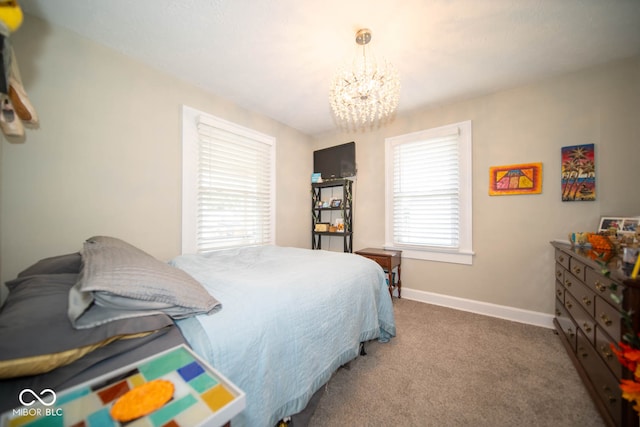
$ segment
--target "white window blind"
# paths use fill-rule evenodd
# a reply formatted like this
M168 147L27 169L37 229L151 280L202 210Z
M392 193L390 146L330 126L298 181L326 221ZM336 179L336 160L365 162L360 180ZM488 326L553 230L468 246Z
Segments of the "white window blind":
M403 257L470 264L472 254L471 235L471 122L463 122L386 139L386 247L403 250Z
M274 243L275 175L275 138L265 135L203 113L195 115L195 132L191 134L197 139L197 151L191 156L197 159L196 164L197 176L193 178L191 186L195 186L195 206L191 208L191 215L195 215L195 223L187 233L195 233L195 251L200 253L220 249L256 245L270 244ZM190 228L183 225L183 233ZM183 215L190 209L183 209ZM183 252L185 246L183 235Z
M458 147L457 134L445 137L396 145L393 151L393 230L394 240L397 244L433 246L447 248L457 248L459 243L459 184Z

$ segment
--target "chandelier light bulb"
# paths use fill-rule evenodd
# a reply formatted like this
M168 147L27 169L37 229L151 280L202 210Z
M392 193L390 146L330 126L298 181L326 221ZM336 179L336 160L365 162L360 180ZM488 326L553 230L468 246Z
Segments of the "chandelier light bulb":
M345 130L365 130L375 128L387 122L392 116L398 106L400 87L398 73L394 66L385 60L378 62L368 49L368 44L371 39L371 30L363 29L356 32L356 42L359 46L359 53L353 61L339 68L333 79L329 96L330 104L339 127Z

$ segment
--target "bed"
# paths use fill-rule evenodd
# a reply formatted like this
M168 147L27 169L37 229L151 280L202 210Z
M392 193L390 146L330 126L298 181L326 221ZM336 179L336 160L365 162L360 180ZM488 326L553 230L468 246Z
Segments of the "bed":
M251 247L220 251L203 255L183 255L163 264L138 249L117 239L98 236L87 240L100 243L95 251L85 243L79 255L70 254L79 264L60 274L64 275L68 304L63 311L71 328L82 333L118 323L138 325L152 320L147 336L132 338L141 342L120 339L102 346L69 364L44 373L0 380L0 401L4 402L27 384L46 384L50 387L68 387L136 357L184 342L246 393L247 408L231 422L233 426L274 426L280 419L301 412L313 396L339 367L358 356L361 344L370 340L389 341L396 333L391 299L387 290L384 273L376 263L359 255L276 246ZM129 295L130 289L147 278L149 268L152 279L141 293ZM51 278L50 270L31 272L27 269L17 280L37 276ZM103 250L112 251L114 246L118 254L107 261L96 261ZM3 326L6 307L0 310L0 343L7 328ZM177 274L176 279L156 289L157 280L165 280L167 274ZM23 285L12 284L8 301L11 307L11 295ZM110 356L109 349L125 345L129 347L117 350ZM167 288L171 294L177 285L180 289L176 295L166 296ZM191 279L190 288L182 289L184 280ZM0 369L5 356L0 346ZM87 360L94 356L96 363ZM164 274L156 273L158 267Z

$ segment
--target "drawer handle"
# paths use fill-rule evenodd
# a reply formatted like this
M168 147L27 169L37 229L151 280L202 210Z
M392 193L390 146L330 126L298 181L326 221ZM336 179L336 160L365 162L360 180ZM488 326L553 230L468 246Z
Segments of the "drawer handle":
M556 309L556 317L559 317L561 314L560 310Z
M562 272L561 271L557 271L556 273L557 277L561 277L562 276Z
M570 301L567 301L566 304L565 304L568 309L571 309L573 307Z
M583 326L585 330L585 332L591 332L592 329L591 328L589 324L585 322L584 324L583 322Z
M608 395L607 398L610 404L614 404L617 402L617 398L613 395L612 394L612 390L607 386L603 386L603 391Z
M574 267L573 271L577 274L580 274L581 272L581 268L579 267Z
M584 348L580 347L579 346L578 351L582 353L581 354L582 358L586 359L588 357L588 353L586 352Z
M557 294L560 298L562 295L562 291L561 290L557 290Z
M564 256L560 255L558 258L558 260L562 263L564 260L565 259Z
M606 291L607 289L607 287L598 281L596 281L595 284L595 288L601 293Z
M606 345L601 345L600 348L602 355L607 359L611 359L613 356L613 354Z
M592 302L589 298L585 297L583 297L582 300L583 301L585 305L590 306Z
M572 284L570 280L566 279L565 280L565 284L567 287L571 287Z
M613 322L611 319L610 320L606 314L603 314L599 317L606 326L611 326Z

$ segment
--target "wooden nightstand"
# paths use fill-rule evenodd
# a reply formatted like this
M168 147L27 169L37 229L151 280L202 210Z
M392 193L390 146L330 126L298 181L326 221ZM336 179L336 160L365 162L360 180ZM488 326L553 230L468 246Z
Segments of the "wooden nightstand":
M355 252L355 253L370 259L378 263L385 271L387 275L389 286L389 291L392 296L393 289L397 287L398 291L398 298L401 298L401 255L402 251L398 250L387 250L379 248L366 248ZM397 267L398 278L397 284L393 282L393 277L392 270Z

